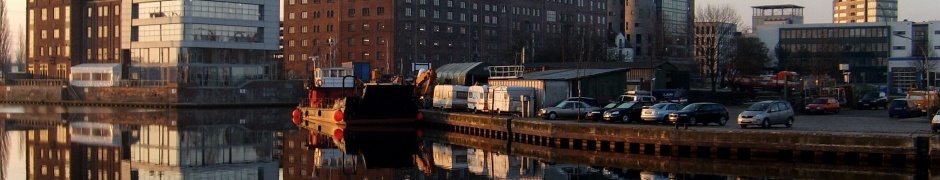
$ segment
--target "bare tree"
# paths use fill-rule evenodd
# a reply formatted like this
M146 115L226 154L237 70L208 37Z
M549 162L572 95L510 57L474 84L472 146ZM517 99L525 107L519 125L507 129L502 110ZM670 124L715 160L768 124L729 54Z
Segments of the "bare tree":
M9 18L7 12L7 8L6 0L0 0L0 49L6 50L10 49L13 43L12 38L10 31L11 27L10 26ZM10 71L10 66L11 66L14 54L8 51L4 51L3 53L0 53L0 71L5 73Z
M760 75L768 68L771 61L768 48L758 38L746 37L737 37L735 40L736 51L732 55L731 61L728 65L728 76L730 84L733 86L737 80L735 77L739 75ZM731 88L736 90L736 87Z
M914 40L916 50L911 54L918 59L916 60L908 61L909 67L914 67L917 73L922 76L922 81L916 83L922 83L918 88L931 86L931 81L936 81L938 77L937 78L936 74L938 72L932 71L940 66L940 62L936 61L931 61L929 57L935 57L936 55L933 51L928 49L924 47L924 44L929 44L925 42L923 43L917 41L927 41L925 40Z
M697 26L702 25L704 26L695 28L705 32L700 32L696 33L696 41L695 45L696 57L700 61L703 74L710 79L712 91L716 91L716 85L721 69L729 63L735 47L733 44L735 34L741 26L742 22L740 17L732 7L728 4L720 5L713 5L699 6L695 12L695 21Z
M16 60L11 63L13 64L9 67L17 67L18 70L21 71L25 70L25 65L27 57L27 37L25 33L25 28L21 27L19 28L18 35L18 42L19 48L17 48L16 55Z

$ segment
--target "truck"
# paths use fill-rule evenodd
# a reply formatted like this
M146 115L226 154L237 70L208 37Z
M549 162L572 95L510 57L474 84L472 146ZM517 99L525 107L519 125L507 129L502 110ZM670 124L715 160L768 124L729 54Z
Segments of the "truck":
M907 92L906 99L912 100L916 104L921 107L923 113L931 113L936 111L938 107L938 103L940 100L938 96L938 92L934 90L915 90Z

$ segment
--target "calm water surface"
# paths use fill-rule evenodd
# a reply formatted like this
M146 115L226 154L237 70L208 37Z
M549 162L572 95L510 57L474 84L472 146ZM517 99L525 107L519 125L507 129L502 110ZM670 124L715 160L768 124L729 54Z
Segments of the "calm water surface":
M0 105L0 131L3 139L0 143L0 178L13 180L24 179L216 179L229 180L252 179L642 179L646 180L667 179L919 179L935 177L938 170L926 168L854 166L788 162L668 157L649 155L548 148L460 134L418 126L390 127L337 127L325 124L317 130L300 129L290 123L291 108L207 109L155 109L10 105Z

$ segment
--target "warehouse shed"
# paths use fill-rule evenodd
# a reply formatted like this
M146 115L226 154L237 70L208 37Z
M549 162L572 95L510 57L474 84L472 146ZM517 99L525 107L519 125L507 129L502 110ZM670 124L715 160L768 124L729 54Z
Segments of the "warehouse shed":
M444 65L436 70L437 76L436 80L437 84L444 84L459 85L470 86L476 83L486 83L489 76L489 73L486 68L490 65L482 62L472 62L470 63L453 63Z
M504 79L490 79L488 84L493 85L534 87L537 91L535 99L536 108L541 108L550 106L569 97L574 97L578 96L595 98L602 104L623 94L626 87L626 75L629 69L625 68L619 68L617 69L570 69L548 70L523 74L520 78Z

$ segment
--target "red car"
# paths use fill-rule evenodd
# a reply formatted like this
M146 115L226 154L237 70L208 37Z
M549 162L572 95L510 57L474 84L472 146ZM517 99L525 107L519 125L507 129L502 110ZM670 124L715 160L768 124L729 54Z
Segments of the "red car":
M840 109L840 104L838 100L834 98L827 97L819 98L814 100L804 108L805 112L810 113L819 113L823 114L830 113L839 113Z

